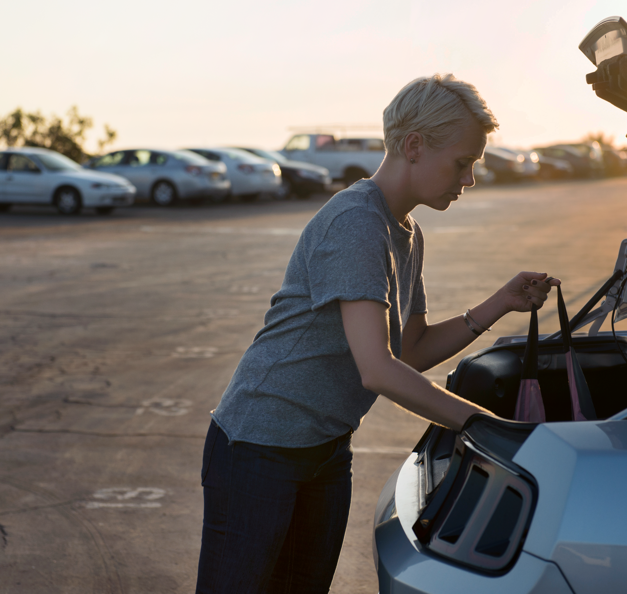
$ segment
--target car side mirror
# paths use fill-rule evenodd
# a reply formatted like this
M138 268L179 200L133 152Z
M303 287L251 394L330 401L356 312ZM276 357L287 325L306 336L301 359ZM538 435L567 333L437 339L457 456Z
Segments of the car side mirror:
M613 16L605 19L598 23L588 34L578 47L593 64L597 66L597 70L587 75L586 80L592 87L597 96L611 103L622 110L627 111L627 22L619 16Z

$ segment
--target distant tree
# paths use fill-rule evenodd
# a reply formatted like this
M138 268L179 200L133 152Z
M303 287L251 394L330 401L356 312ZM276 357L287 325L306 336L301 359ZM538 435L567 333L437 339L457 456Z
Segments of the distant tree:
M582 138L582 142L599 142L600 145L606 147L613 147L615 138L613 136L607 135L603 132L600 131L596 133L591 132L587 134Z
M73 106L67 113L65 120L55 115L47 119L38 111L33 113L26 113L19 107L0 121L0 142L8 147L18 147L22 146L47 148L59 152L80 163L86 160L91 156L84 148L86 131L93 127L92 119L80 115L77 107ZM100 152L107 145L113 142L117 136L117 132L105 124L105 137L97 141Z

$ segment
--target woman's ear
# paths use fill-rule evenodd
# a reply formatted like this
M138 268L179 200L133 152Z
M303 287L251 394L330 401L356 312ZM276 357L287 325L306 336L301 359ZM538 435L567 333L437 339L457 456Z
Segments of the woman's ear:
M424 149L424 140L423 135L417 132L411 132L405 137L404 146L404 150L406 158L412 164L418 160Z

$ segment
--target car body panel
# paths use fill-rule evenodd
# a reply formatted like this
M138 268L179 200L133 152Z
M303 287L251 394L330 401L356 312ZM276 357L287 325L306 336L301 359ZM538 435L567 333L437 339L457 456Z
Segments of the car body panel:
M278 164L281 169L281 173L283 181L287 180L291 186L291 190L298 195L305 197L313 193L326 191L329 190L332 180L328 169L317 165L305 162L289 160L282 153L275 151L268 151L261 149L237 147L260 157L272 160Z
M77 170L59 171L48 170L39 155L52 154L59 154L46 149L30 148L28 149L6 149L0 155L18 155L27 157L38 169L40 173L28 173L4 170L0 172L0 202L15 204L53 204L54 198L58 189L65 186L75 188L80 193L83 207L108 207L127 206L133 203L136 191L133 185L121 177L104 173L86 171L76 164ZM11 164L8 158L6 165Z
M441 443L442 428L432 426L414 450L386 483L376 508L373 550L379 576L381 592L442 593L463 592L530 592L551 594L562 591L589 594L598 592L623 593L627 579L627 507L624 503L624 494L627 489L627 414L624 389L600 392L600 376L613 378L614 385L624 386L625 362L615 350L617 342L625 344L625 332L619 331L615 340L609 331L592 336L576 334L574 341L596 401L597 411L604 411L605 420L577 422L565 420L538 424L513 424L524 429L523 437L506 461L499 441L475 441L475 448L485 460L496 461L515 474L529 477L534 483L533 504L527 517L527 530L517 537L512 531L509 543L517 543L517 551L507 564L493 570L486 563L448 554L441 546L440 528L448 522L457 501L465 501L459 492L444 486L442 492L451 505L443 504L430 532L424 538L419 529L429 503L437 500L438 481L429 495L425 482L426 458L432 452L431 467L442 477L447 475L451 457L442 456L444 450L432 444ZM449 389L467 399L485 406L494 388L503 399L513 397L508 385L509 359L515 358L519 366L526 337L503 337L497 341L498 345L467 356L450 377ZM561 355L555 353L554 339L542 336L540 380L548 390L544 397L555 399L557 391L549 379L560 373ZM495 508L478 504L470 512L458 541L477 542L485 529L476 518L492 518ZM489 500L491 491L487 488L480 501ZM459 465L451 476L464 477ZM503 367L500 372L486 373L495 366ZM485 370L477 366L485 358ZM443 462L444 470L435 468ZM478 394L486 401L475 400ZM529 571L535 572L530 582Z
M333 180L343 180L350 171L362 171L365 177L370 177L377 171L385 155L384 149L378 150L371 150L369 143L374 140L381 143L381 139L346 139L336 140L332 134L306 134L300 133L293 136L280 152L289 160L309 162L328 169Z
M231 185L226 174L226 168L221 164L209 161L194 153L190 154L186 151L171 151L156 149L139 148L113 152L89 161L85 166L93 170L108 172L124 177L137 187L137 197L145 200L150 199L154 186L160 181L165 181L173 186L180 200L208 198L219 201L227 197L231 189ZM193 174L187 170L192 165Z
M550 423L539 426L514 457L514 462L534 475L543 494L539 500L523 550L558 564L568 579L577 584L577 594L590 594L598 592L599 583L604 585L604 591L617 591L627 583L627 506L624 501L627 490L627 421Z
M472 571L464 567L451 564L431 555L426 551L416 549L407 539L398 517L393 517L375 527L375 537L379 551L378 572L380 587L380 594L458 594L462 592L468 594L573 594L573 591L559 569L554 563L543 560L524 552L520 556L516 565L510 572L499 576L492 576Z
M275 163L257 156L246 151L235 148L217 147L207 147L203 148L187 149L210 159L218 160L225 165L231 185L231 195L236 196L258 195L262 193L276 194L280 189L282 179L279 171L278 176L274 169ZM241 171L242 166L250 166L250 172Z

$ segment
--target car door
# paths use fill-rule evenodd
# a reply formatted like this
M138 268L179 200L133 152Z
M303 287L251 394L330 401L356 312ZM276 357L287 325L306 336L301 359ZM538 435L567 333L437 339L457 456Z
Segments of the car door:
M7 168L4 189L4 201L12 203L39 203L47 201L47 197L42 196L41 185L42 170L28 156L18 153L8 153Z
M122 175L132 183L137 189L137 193L138 197L146 198L150 196L152 184L155 175L151 161L151 151L143 149L131 150L125 151L125 156L122 163L124 172Z

